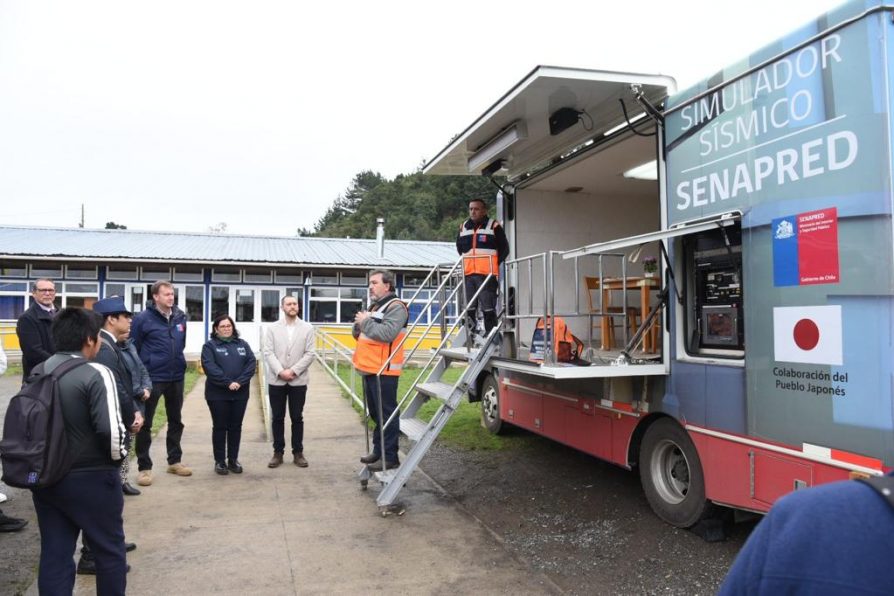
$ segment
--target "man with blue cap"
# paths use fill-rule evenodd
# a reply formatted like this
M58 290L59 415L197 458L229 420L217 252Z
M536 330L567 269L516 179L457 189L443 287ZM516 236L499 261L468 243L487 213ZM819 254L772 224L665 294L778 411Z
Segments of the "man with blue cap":
M142 401L133 395L133 386L131 374L121 353L122 348L118 344L119 340L125 338L130 331L132 314L127 308L122 297L112 296L95 302L91 309L103 316L103 325L99 333L101 346L93 362L102 364L112 371L116 382L121 418L130 434L137 433L143 424ZM85 541L77 568L78 574L95 574L95 560L89 548L89 541ZM122 460L121 473L123 486L127 485L128 457ZM135 544L126 542L126 549L130 551L136 548Z

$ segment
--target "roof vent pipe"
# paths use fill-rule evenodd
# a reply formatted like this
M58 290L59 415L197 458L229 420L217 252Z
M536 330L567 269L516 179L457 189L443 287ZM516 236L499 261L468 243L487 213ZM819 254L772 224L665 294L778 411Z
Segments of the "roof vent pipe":
M376 231L376 242L377 246L378 258L380 259L384 258L384 242L385 238L384 233L384 225L385 219L380 217L376 221L377 226Z

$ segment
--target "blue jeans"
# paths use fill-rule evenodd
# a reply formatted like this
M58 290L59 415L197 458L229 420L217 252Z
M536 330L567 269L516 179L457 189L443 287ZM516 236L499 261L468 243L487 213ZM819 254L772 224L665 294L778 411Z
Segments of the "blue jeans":
M73 559L78 533L83 530L96 560L96 593L101 596L126 594L126 563L123 521L123 495L120 476L117 467L100 470L71 472L55 485L47 488L32 490L32 497L37 515L41 539L41 549L38 582L39 594L72 594L75 578L75 566Z
M370 415L375 424L375 429L373 435L373 453L382 454L380 429L382 422L387 420L397 409L397 390L399 377L386 375L379 377L375 375L363 375L363 382L364 393ZM385 441L384 452L386 463L398 462L399 425L399 410L394 419L384 428ZM383 421L380 421L378 417L379 381L381 381L381 397Z

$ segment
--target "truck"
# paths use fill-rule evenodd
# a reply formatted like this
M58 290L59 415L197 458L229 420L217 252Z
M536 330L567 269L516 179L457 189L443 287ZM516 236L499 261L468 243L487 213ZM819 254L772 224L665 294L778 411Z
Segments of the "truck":
M839 7L680 93L668 76L545 66L536 67L423 166L427 175L489 175L499 188L497 217L502 220L512 249L499 275L502 306L500 346L470 390L481 402L483 424L493 432L516 426L639 473L646 498L657 515L673 526L690 528L719 507L762 513L787 492L838 480L882 474L894 467L894 296L892 222L894 55L894 2L857 0ZM562 362L551 331L561 320L585 346L580 359ZM532 340L537 325L546 330L545 353L532 360Z

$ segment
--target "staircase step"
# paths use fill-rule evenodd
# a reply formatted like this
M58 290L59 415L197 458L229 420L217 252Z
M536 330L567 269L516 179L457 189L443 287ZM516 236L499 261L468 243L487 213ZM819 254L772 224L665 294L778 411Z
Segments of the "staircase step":
M461 361L471 361L476 357L480 350L479 348L473 348L469 349L461 346L459 347L455 347L445 348L440 351L441 355L450 360Z
M427 423L417 418L400 418L400 431L412 441L418 441L423 435L428 427Z
M385 471L374 472L374 477L380 482L384 485L389 484L394 478L397 472L397 468L390 468Z
M454 385L438 381L431 381L417 384L416 389L419 393L445 401L449 398L453 391L453 386Z

